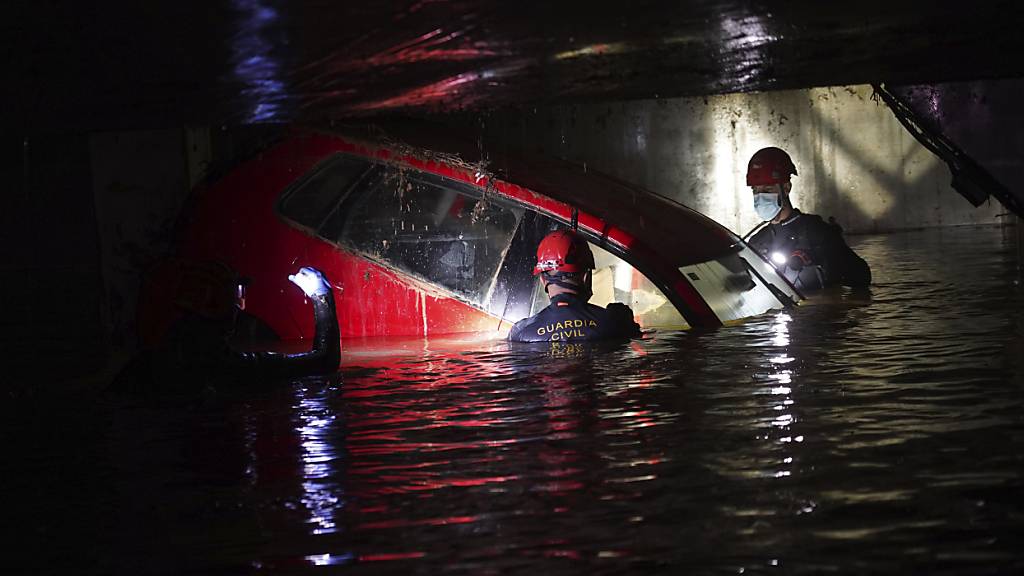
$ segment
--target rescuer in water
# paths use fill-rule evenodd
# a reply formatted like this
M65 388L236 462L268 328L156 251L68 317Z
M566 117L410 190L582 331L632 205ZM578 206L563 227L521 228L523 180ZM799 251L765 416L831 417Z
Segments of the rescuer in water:
M231 344L239 325L239 319L244 306L244 284L223 266L185 264L189 278L181 282L176 305L182 313L158 343L145 347L112 384L111 391L183 391L198 384L203 385L243 376L247 384L266 376L293 376L330 373L337 370L340 360L340 336L333 293L324 275L314 268L303 267L287 278L302 290L312 304L315 328L310 350L298 352L239 349ZM191 282L197 275L207 280L201 283Z
M625 304L613 303L606 308L587 303L591 295L591 272L595 266L593 255L586 240L572 232L563 230L549 233L539 244L533 275L540 275L551 304L535 315L517 322L510 331L509 340L519 342L579 342L640 336L640 327L633 319L633 312Z
M762 254L799 289L814 290L837 284L853 287L867 287L871 281L871 272L867 263L848 247L837 224L825 222L820 216L802 213L792 206L789 196L792 186L789 176L798 174L788 153L776 147L767 147L756 152L749 161L746 178L747 185L752 188L755 211L766 224L749 241L750 246Z

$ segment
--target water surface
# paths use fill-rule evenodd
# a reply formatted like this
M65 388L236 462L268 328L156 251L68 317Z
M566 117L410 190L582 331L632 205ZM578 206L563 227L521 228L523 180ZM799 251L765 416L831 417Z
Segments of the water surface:
M745 324L704 333L661 333L625 345L541 350L490 343L459 349L430 347L401 358L361 357L334 377L301 379L245 390L210 382L202 393L154 397L105 398L71 407L32 407L10 416L8 445L16 447L3 468L8 526L17 529L8 566L14 573L209 574L289 573L456 574L696 574L823 573L1010 574L1024 570L1024 508L1020 499L1024 469L1024 317L1016 244L999 229L949 229L849 239L873 267L875 282L867 294L843 290Z

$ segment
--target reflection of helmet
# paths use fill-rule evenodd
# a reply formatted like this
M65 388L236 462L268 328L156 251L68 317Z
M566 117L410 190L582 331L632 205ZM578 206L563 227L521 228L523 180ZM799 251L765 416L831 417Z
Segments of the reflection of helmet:
M583 238L572 232L565 230L550 232L540 243L537 250L537 262L533 270L534 275L542 272L549 273L576 273L591 270L595 267L594 258L588 244Z
M748 186L782 184L790 181L790 175L797 175L796 169L789 155L784 151L776 147L766 147L756 152L749 161L746 180Z

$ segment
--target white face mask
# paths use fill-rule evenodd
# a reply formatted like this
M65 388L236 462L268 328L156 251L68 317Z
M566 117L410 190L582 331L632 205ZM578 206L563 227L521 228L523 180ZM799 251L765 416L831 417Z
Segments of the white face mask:
M781 211L781 207L779 199L779 194L773 193L754 193L754 206L756 212L761 219L765 221L771 221Z

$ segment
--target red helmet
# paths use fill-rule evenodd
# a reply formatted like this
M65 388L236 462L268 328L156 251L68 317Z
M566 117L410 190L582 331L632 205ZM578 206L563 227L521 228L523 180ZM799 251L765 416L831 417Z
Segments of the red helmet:
M776 147L766 147L756 152L749 160L746 181L748 186L768 185L785 183L790 181L790 175L797 175L796 169L789 155L781 149Z
M595 264L593 255L588 244L583 238L572 232L565 230L558 230L550 233L544 237L537 247L537 262L533 270L534 275L544 272L554 272L575 273L593 269Z

